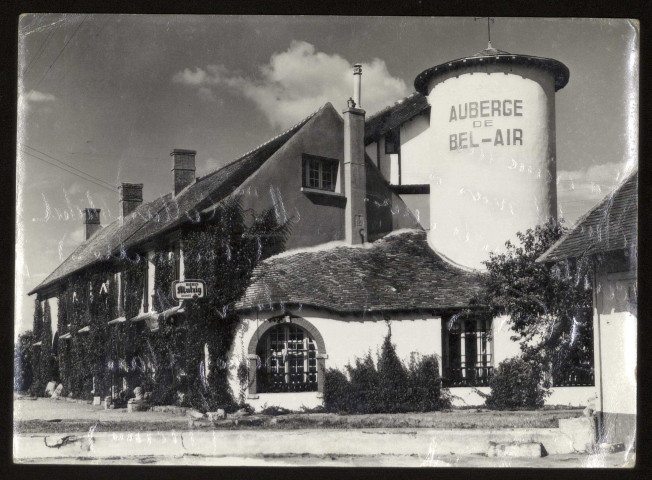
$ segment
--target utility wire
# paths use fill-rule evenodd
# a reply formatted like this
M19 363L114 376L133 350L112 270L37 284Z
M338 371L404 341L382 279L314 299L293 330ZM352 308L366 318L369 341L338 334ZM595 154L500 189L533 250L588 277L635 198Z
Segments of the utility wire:
M84 22L85 22L89 15L87 14L77 27L69 39L65 43L61 50L59 52L56 57L52 63L45 72L36 85L32 90L37 90L40 84L49 72L61 55L67 46L70 42L75 36Z
M44 50L55 30L55 28L52 28L49 34L42 44L38 51L30 61L23 72L23 76L25 76L28 72L35 62L40 56Z
M98 177L94 176L67 163L44 152L40 150L23 143L19 142L22 145L41 154L66 166L93 179L102 183L114 189L114 186Z
M115 193L118 190L114 187L109 187L93 180L92 180L72 171L66 169L52 162L48 161L33 154L23 149L18 149L27 155L31 157L53 166L87 181L111 191Z

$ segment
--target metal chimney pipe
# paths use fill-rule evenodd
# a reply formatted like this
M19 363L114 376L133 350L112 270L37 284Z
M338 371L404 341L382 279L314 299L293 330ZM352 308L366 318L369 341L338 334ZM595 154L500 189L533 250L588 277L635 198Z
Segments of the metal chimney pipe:
M362 68L361 64L354 64L354 90L353 99L355 103L355 107L360 109L362 108L361 103L361 84Z

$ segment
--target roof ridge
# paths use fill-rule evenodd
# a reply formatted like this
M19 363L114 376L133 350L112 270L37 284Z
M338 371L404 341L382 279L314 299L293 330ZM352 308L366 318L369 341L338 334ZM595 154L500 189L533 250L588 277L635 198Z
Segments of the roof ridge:
M367 121L374 119L379 116L403 103L407 100L420 93L415 91L410 94L402 99L398 100L391 105L388 105L382 109L370 115L366 120Z
M223 166L197 179L197 181L202 181L210 177L226 168L235 164L243 160L253 154L259 151L281 137L290 133L294 130L299 128L329 104L327 103L323 105L303 119L289 128L249 151L245 153Z

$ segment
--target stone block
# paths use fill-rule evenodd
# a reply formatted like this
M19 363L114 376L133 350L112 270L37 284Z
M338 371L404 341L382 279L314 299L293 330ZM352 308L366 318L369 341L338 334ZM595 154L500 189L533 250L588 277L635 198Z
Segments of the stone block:
M605 454L616 453L625 451L626 448L624 443L601 443L599 444L594 444L591 451L595 454Z
M591 450L596 438L596 426L595 417L591 417L583 416L584 417L565 419L559 419L559 426L560 432L567 436L571 441L574 450L580 452L586 452Z
M134 412L141 411L145 411L148 409L148 405L141 401L137 401L134 399L130 399L127 404L127 412L131 413Z
M45 394L50 397L55 390L56 388L56 382L52 381L50 381L51 382L48 382L45 390Z
M99 396L94 396L92 405L97 406L101 405L101 397Z
M212 421L221 420L226 418L226 414L224 410L223 409L219 409L215 412L207 412L206 415L208 419Z
M546 456L546 452L541 443L535 442L524 442L502 443L490 442L490 445L487 451L487 457L537 458Z
M190 409L186 411L187 416L188 416L194 419L199 419L204 418L204 414L194 409Z

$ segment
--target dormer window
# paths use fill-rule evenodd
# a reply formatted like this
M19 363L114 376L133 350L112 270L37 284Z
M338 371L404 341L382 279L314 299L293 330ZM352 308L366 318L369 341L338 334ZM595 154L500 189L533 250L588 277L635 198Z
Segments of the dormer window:
M337 159L332 159L305 154L304 153L302 171L303 187L314 189L335 192L339 162Z
M400 153L400 128L396 128L389 131L385 134L385 154L396 154Z

